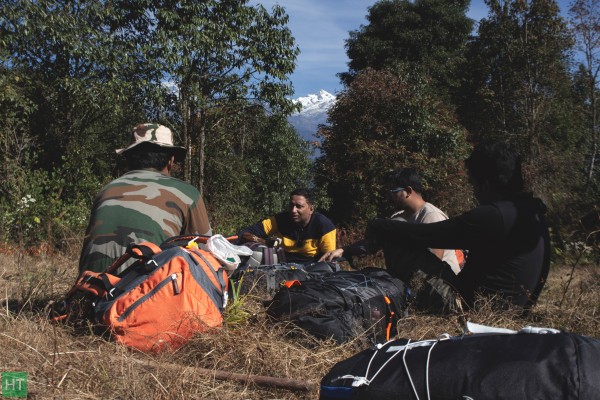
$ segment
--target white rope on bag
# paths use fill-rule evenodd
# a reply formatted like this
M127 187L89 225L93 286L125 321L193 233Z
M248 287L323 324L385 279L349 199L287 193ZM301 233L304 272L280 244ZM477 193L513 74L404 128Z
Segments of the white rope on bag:
M398 351L385 362L373 376L371 379L368 379L369 372L371 365L377 354L383 347L395 340L391 340L383 344L376 344L377 350L373 354L368 362L367 367L365 372L365 376L345 375L339 377L335 379L336 381L340 379L353 379L352 387L368 386L371 382L379 373L392 358L399 354L401 350Z
M427 396L428 400L431 400L430 392L429 379L429 366L431 353L436 344L439 343L439 340L432 344L432 345L428 351L428 353L426 363L426 386Z
M409 338L405 346L400 346L396 352L384 363L372 377L372 378L367 380L370 384L376 377L394 357L403 352L403 362L412 387L418 400L420 399L417 393L405 360L406 352L410 349L417 347L427 346L431 343L433 346L438 340L425 340L416 342L412 342ZM375 354L374 354L369 363L365 376L368 377L368 370L373 359ZM393 341L387 341L386 344L387 344Z
M403 358L402 358L404 366L410 382L412 388L417 400L420 400L413 381L405 359L408 348L408 344L410 344L410 339L409 341L405 347L403 353Z
M361 377L353 375L344 375L337 378L335 380L344 379L353 379L352 387L367 386L370 384L370 380L368 378L369 370L372 362L380 349L384 347L388 343L392 341L389 341L383 344L377 344L377 350L373 354L370 359L365 372L365 376Z
M353 379L352 387L367 386L373 381L386 366L388 363L401 353L403 353L403 363L413 390L417 399L420 400L405 359L406 353L407 351L416 347L430 346L432 347L440 341L450 338L449 334L444 334L438 339L432 339L414 342L409 339L405 345L401 346L390 346L387 351L393 350L394 354L388 358L386 362L382 364L380 368L376 371L370 379L368 378L371 365L379 351L384 349L386 345L396 340L391 340L383 344L378 344L377 349L373 354L370 359L364 376L346 375L340 376L333 380L334 381L342 379ZM428 370L429 356L428 354L427 368ZM427 389L429 395L429 387Z

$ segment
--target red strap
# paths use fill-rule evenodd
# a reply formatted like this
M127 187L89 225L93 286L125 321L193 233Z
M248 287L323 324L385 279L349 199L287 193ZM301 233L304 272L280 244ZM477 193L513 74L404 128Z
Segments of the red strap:
M457 250L459 249L455 250L455 253L459 267L462 269L463 265L464 267L465 259L464 254L462 250Z
M128 246L127 252L132 254L132 256L139 259L142 258L149 258L156 254L160 253L162 251L159 246L151 242L141 242L143 243L135 244L133 243Z
M291 288L293 286L300 286L301 284L302 283L298 280L290 280L292 281L287 281L283 282L283 285L288 288Z

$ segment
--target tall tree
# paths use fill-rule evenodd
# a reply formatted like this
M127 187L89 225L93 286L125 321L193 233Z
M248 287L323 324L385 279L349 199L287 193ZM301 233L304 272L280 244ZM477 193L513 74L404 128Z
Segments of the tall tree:
M561 101L568 93L570 83L567 53L571 45L570 37L564 20L560 17L557 3L553 0L485 0L490 9L488 17L480 21L478 35L471 44L469 76L470 92L460 109L463 122L477 139L497 137L518 144L529 158L539 156L544 146L549 142L565 140L566 132L556 132L559 125L554 118L558 113Z
M573 29L576 42L576 48L583 56L583 61L581 64L580 75L586 82L586 91L583 104L586 105L589 112L590 150L589 161L587 171L587 184L589 185L592 179L596 166L596 159L598 155L598 131L599 127L598 114L598 93L599 89L598 78L600 70L600 0L574 0L569 11L570 17L570 22Z
M161 65L162 80L172 82L178 89L177 107L180 118L181 133L188 151L185 168L185 178L192 181L202 193L204 188L207 134L212 128L208 124L207 114L220 112L221 118L231 118L233 113L239 112L247 106L261 105L273 112L289 113L296 108L286 96L292 95L293 91L289 77L295 67L296 57L299 51L290 30L286 26L288 17L282 7L275 5L270 13L262 6L249 6L247 0L161 0L144 3L153 17L149 43L154 51L150 60ZM131 7L140 7L141 2L131 1Z
M130 22L122 17L121 9L114 6L114 2L73 0L41 1L12 0L0 2L0 67L6 78L2 83L2 101L11 100L21 114L18 127L19 140L11 144L21 146L22 151L11 152L11 179L3 181L4 188L15 182L0 207L9 213L14 210L23 211L19 206L23 199L36 199L35 207L26 208L35 215L15 215L13 226L26 226L30 217L39 225L28 225L32 229L23 236L35 241L43 230L50 236L54 235L59 227L65 232L80 228L87 218L89 202L103 180L114 170L114 148L122 146L123 133L143 116L146 77L137 71L146 66L128 54L135 54L137 44L130 34L136 30L126 27ZM2 119L16 120L9 115L14 108L0 107ZM11 92L12 88L22 97L18 102Z
M465 45L473 26L473 21L465 16L471 0L380 0L371 7L367 16L368 24L355 31L350 32L350 36L346 43L349 71L340 75L344 83L349 84L356 75L367 68L380 69L400 64L416 69L430 76L439 90L447 93L449 89L457 87L457 71L463 67Z
M245 113L239 113L225 120L215 129L211 131L211 140L207 142L206 183L207 188L205 198L210 206L210 215L216 221L215 225L219 231L234 232L264 217L280 211L291 190L299 186L307 186L309 175L308 143L302 140L283 116L269 114L257 109L248 108ZM211 125L213 116L209 113L207 120ZM216 120L221 117L215 114Z
M498 140L509 142L519 148L525 162L524 170L528 187L543 199L549 208L548 218L555 228L554 233L559 234L561 227L571 223L587 199L579 196L584 178L585 152L581 113L581 106L577 103L570 72L570 58L573 41L564 19L560 16L557 3L553 0L486 0L489 10L488 16L480 21L477 35L470 44L468 56L470 68L465 70L464 96L460 103L459 117L475 141Z
M468 203L470 192L464 190L462 163L468 148L465 139L465 132L457 122L452 109L439 99L427 80L407 70L367 70L357 76L346 90L342 92L329 114L328 125L321 127L319 134L323 138L322 155L317 162L316 184L327 188L332 201L331 215L337 221L349 226L389 211L389 202L384 191L387 174L400 167L414 166L421 172L425 185L430 190L431 198L450 213L458 211Z
M29 121L31 131L35 137L34 143L40 154L39 165L48 170L63 165L65 157L92 158L106 171L110 169L104 161L106 152L115 142L116 132L121 133L122 121L131 117L136 119L141 113L145 77L134 78L139 66L136 59L127 55L135 53L135 43L118 22L126 23L119 17L120 9L112 7L112 3L99 0L83 1L74 0L34 1L15 0L0 2L0 36L6 49L0 62L8 70L17 71L27 85L29 99L37 106Z

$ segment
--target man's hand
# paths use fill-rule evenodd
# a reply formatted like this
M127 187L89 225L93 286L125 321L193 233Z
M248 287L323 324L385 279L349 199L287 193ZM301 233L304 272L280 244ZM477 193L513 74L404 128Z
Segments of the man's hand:
M335 250L330 252L325 253L318 261L320 262L323 261L331 261L336 258L342 257L344 250L341 248L339 248Z
M244 243L249 242L257 242L261 244L265 244L265 240L249 232L245 232L242 237Z

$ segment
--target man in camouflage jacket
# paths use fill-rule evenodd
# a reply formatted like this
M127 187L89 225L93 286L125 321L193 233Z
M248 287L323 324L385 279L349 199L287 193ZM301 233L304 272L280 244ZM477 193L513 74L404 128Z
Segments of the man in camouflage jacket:
M129 244L147 241L159 244L169 237L185 234L196 234L211 235L212 233L204 202L196 188L170 175L174 163L185 159L185 147L173 146L173 136L170 129L161 125L147 123L138 125L133 128L130 146L115 151L125 156L129 171L105 186L95 197L79 263L79 272L90 270L100 272L106 270L116 258L122 255Z

